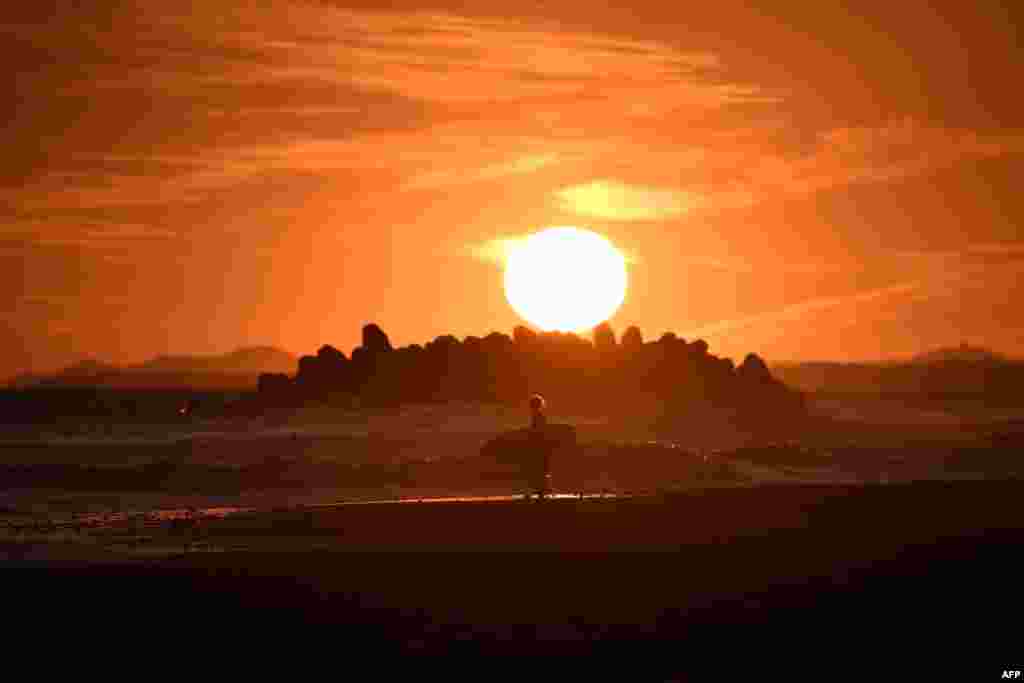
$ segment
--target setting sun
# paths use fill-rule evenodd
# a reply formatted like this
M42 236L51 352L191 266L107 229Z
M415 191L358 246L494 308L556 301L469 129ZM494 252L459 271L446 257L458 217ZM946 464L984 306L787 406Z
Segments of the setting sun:
M624 301L627 285L625 258L607 239L593 232L573 227L552 227L532 235L511 249L506 260L504 282L506 297L513 309L526 320L544 330L577 331L588 329L608 319Z

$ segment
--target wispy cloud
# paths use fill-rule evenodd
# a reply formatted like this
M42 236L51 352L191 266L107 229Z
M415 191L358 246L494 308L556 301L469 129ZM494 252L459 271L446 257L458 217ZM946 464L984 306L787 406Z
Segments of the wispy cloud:
M965 161L990 158L1024 152L1024 130L992 133L956 129L926 124L911 118L904 118L879 127L849 127L835 129L822 134L816 147L808 157L793 161L788 186L795 191L813 191L839 185L862 182L886 182L939 169Z
M444 168L415 175L402 183L401 190L430 190L479 182L498 180L512 176L527 174L549 167L559 162L559 155L552 153L523 156L507 161L477 167L461 168Z
M632 95L632 101L650 101L655 108L663 111L682 104L716 106L726 103L765 99L769 96L749 84L717 83L706 75L720 66L716 55L698 52L688 53L655 41L631 39L571 30L553 23L507 19L486 19L439 13L400 13L318 8L312 11L296 10L294 36L282 39L278 25L262 25L251 16L248 29L222 36L225 42L278 55L278 65L263 74L262 78L344 80L364 87L392 89L410 97L456 105L502 105L514 102L549 100L568 97L597 99L615 107L620 95Z
M147 155L132 151L136 164L151 163L151 172L117 171L127 152L118 149L93 163L110 167L100 183L87 173L70 177L57 168L17 199L21 208L112 209L203 202L275 176L318 174L330 179L340 171L363 172L362 192L437 189L463 184L500 181L590 159L608 145L607 137L630 121L656 121L678 110L694 111L776 100L754 84L725 80L719 56L657 42L573 29L549 21L482 18L435 12L394 13L301 4L240 8L211 2L211 6L149 10L124 44L112 45L104 33L85 29L81 36L104 57L91 67L90 79L76 79L62 85L67 95L115 100L142 92L158 103L133 134L150 143ZM661 197L661 210L672 210L672 197ZM123 51L133 54L131 66L123 65Z
M463 253L479 261L486 263L503 266L514 249L533 233L517 235L511 235L493 239L480 243L469 245L463 249ZM639 262L638 256L628 250L616 247L627 263L632 264ZM548 228L557 226L544 226Z
M967 247L966 251L969 253L993 255L1019 255L1024 256L1024 242L994 242L990 243L983 243L973 244Z
M696 337L711 336L757 326L802 320L809 314L825 310L858 305L917 292L923 283L916 281L905 282L840 296L818 297L782 307L777 309L743 317L720 320L685 332L685 337Z
M877 256L875 266L913 279L849 294L819 297L751 315L717 321L689 330L686 335L696 337L712 337L752 328L762 328L789 322L807 321L808 317L823 311L851 309L862 313L862 305L882 302L906 304L925 302L955 301L967 291L988 291L996 281L1014 279L1024 275L1024 242L986 243L967 244L958 249L916 250L890 250Z
M700 160L696 164L633 146L637 161L623 175L641 182L613 179L595 180L554 191L554 196L559 205L580 215L628 221L679 218L695 211L743 208L795 196L804 196L854 184L891 182L970 161L1024 153L1024 130L986 133L927 125L909 118L876 127L838 128L822 132L813 146L803 153L777 149L768 137L722 136L706 139L698 150L688 150ZM644 178L677 178L684 173L685 183L652 185L642 182ZM618 165L623 165L622 156L628 145L620 148Z
M527 235L498 238L483 243L470 245L465 248L465 253L479 261L496 265L504 265L508 257Z
M77 221L73 222L54 220L46 221L31 220L10 222L0 233L0 239L23 250L26 245L48 248L86 250L103 261L129 261L143 249L160 249L181 239L181 233L161 226L124 222Z
M686 214L700 206L701 197L683 191L664 188L637 186L610 180L601 180L565 188L555 192L561 207L582 216L615 220L661 220L675 218Z
M1016 271L1024 275L1024 242L981 242L968 244L956 249L912 250L890 250L880 253L876 259L875 267L887 269L891 272L911 273L929 285L928 290L936 295L951 292L955 293L967 286L986 286L992 278L1006 271Z

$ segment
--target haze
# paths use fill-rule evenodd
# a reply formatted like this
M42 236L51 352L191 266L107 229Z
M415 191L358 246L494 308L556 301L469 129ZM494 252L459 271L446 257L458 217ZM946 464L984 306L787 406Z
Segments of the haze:
M920 3L858 3L858 14L793 3L770 14L727 1L699 7L647 1L614 11L597 5L515 3L517 14L484 13L481 3L418 6L282 2L234 4L214 0L200 3L86 3L86 8L35 2L2 12L3 58L13 79L2 141L0 268L0 376L48 369L86 357L129 363L165 353L215 353L258 343L305 351L326 342L350 350L363 323L376 320L400 344L509 329L521 321L504 299L501 270L494 257L503 241L553 225L577 225L605 235L630 258L630 294L610 323L703 338L724 356L756 351L770 360L891 358L966 341L1013 355L1024 353L1022 200L1017 188L1024 165L1024 122L1019 102L1020 12L991 3L951 3L940 11Z

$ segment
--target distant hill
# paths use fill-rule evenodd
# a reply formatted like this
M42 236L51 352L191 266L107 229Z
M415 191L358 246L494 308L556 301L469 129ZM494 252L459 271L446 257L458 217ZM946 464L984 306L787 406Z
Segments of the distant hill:
M293 371L297 363L297 357L278 348L266 346L240 348L226 354L191 356L160 356L136 365L118 366L91 359L81 361L51 375L22 375L11 382L14 387L45 386L99 386L115 388L170 388L223 389L256 388L258 374L269 372L276 373Z
M298 359L291 354L274 347L260 346L243 348L222 355L204 356L159 356L131 369L146 372L166 373L171 372L208 372L256 374L263 372L284 372L293 371Z
M1020 387L1024 385L1024 361L1015 360L987 349L962 344L957 347L942 348L923 353L906 360L849 363L833 362L783 363L772 366L772 373L786 384L803 391L839 393L931 394L967 394L991 396L1003 395L1010 396L1022 393Z
M65 378L69 379L95 377L105 375L114 372L118 370L117 366L92 359L88 359L79 362L58 372L55 376L59 378ZM37 379L44 379L44 376Z
M984 348L971 346L964 343L957 347L942 348L917 355L912 359L913 363L922 364L952 362L999 363L1008 361L1007 357Z

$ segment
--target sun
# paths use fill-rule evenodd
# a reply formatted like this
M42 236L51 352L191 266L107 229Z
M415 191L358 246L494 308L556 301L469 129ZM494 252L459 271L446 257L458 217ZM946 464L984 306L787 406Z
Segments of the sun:
M519 315L533 325L547 331L584 331L608 319L624 302L627 286L627 271L624 257L607 239L591 231L573 227L552 227L533 234L517 243L505 259L504 286L507 301Z

